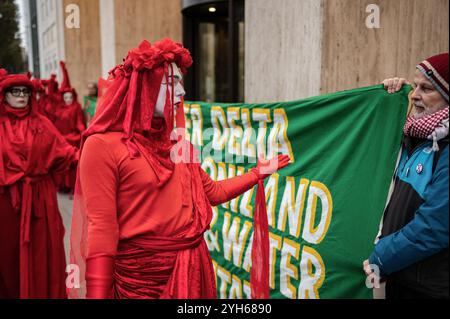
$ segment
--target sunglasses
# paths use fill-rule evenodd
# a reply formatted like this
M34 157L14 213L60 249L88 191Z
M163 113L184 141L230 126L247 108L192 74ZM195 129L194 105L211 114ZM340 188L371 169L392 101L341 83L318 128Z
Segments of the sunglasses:
M29 97L31 93L29 89L25 88L25 89L12 88L14 89L10 89L6 91L10 93L15 97L20 97L22 93L24 97Z

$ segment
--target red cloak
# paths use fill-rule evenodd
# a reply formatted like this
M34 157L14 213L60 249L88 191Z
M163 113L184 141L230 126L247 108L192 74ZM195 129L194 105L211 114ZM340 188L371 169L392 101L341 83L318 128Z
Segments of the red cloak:
M32 89L32 84L25 75L7 75L5 70L0 70L0 201L3 220L0 224L0 266L7 282L4 287L0 287L1 293L10 298L65 298L65 258L63 242L64 228L58 208L55 187L51 174L64 171L76 162L76 150L66 142L49 120L37 112L34 94L30 98L29 106L24 109L16 109L6 105L3 90L14 85L24 85Z

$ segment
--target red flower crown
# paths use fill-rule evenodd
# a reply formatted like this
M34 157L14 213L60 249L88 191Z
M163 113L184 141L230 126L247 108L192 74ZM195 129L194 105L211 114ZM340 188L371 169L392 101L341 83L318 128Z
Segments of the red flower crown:
M175 63L180 68L181 72L185 74L188 68L192 65L193 61L189 51L180 43L175 42L168 38L162 40L157 42L152 46L149 41L143 40L138 47L129 51L123 63L115 67L109 73L113 78L120 74L124 76L130 76L134 69L136 71L152 70L166 64Z

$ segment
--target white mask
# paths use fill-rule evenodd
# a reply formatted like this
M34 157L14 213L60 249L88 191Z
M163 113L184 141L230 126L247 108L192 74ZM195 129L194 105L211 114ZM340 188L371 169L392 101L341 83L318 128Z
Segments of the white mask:
M15 97L11 92L7 92L5 96L6 101L11 107L16 108L24 108L28 105L29 99L29 95L25 95L22 93L19 94L19 96ZM23 90L28 89L24 86L17 86L10 89Z
M181 100L185 93L183 86L181 83L182 75L179 69L175 63L172 63L173 75L171 73L171 68L169 68L169 78L168 80L164 74L162 81L155 108L154 115L156 117L164 117L164 110L167 90L169 91L169 95L171 99L172 90L171 87L172 81L174 81L174 104L176 105L181 102Z
M73 94L71 92L67 92L63 94L63 98L66 105L71 105L73 102Z

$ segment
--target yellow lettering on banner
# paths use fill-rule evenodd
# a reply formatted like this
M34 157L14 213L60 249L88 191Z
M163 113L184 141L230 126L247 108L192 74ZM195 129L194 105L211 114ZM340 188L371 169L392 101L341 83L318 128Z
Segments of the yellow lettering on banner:
M277 260L277 251L280 251L282 247L282 237L270 232L269 233L269 242L270 248L269 252L270 266L270 278L269 276L270 287L275 290L275 267Z
M230 128L230 137L228 143L228 153L240 156L242 154L241 149L241 145L242 141L243 133L242 127L241 127L236 124L236 120L240 120L240 109L237 107L231 107L227 109L227 116L228 124Z
M220 285L219 287L220 299L226 299L227 297L227 293L226 295L227 288L231 281L231 277L230 272L229 272L225 269L222 267L218 266L217 273L217 277L220 278Z
M212 207L212 219L210 224L210 228L213 228L215 225L218 219L219 211L218 213L218 208L216 207Z
M217 262L213 260L212 262L213 266L214 273L216 278L217 278L217 272L218 264Z
M298 290L299 290L298 299L318 299L319 297L318 289L322 286L325 278L325 266L321 257L317 252L317 251L310 247L303 246L302 253L302 257L300 263L300 271L301 275L300 282ZM313 265L315 269L314 274L312 269Z
M224 258L229 261L231 261L231 255L233 255L233 264L238 267L241 267L243 256L244 251L248 236L253 224L246 220L240 230L240 223L241 219L238 217L234 217L231 223L231 214L225 211L222 232L224 254Z
M191 143L195 145L202 146L203 146L203 118L201 108L201 106L197 104L192 104L191 107L190 112L192 124L192 136Z
M191 136L190 132L192 128L192 126L190 116L190 105L188 104L184 104L183 106L185 118L185 124L186 140L191 141Z
M253 158L256 158L256 150L255 146L251 143L251 139L253 134L253 129L251 124L250 115L250 110L247 108L241 108L241 119L244 130L242 141L242 155Z
M273 173L268 179L267 183L265 187L265 194L267 206L268 219L268 223L270 227L275 228L275 209L277 200L278 190L279 174L277 173Z
M232 164L229 164L228 173L228 178L229 178L242 175L245 173L245 168L243 167L237 167L237 173L236 170L236 166ZM230 210L236 213L239 213L238 205L241 195L236 197L230 201Z
M209 251L213 251L215 250L218 252L220 252L219 238L218 234L218 230L214 231L213 228L215 225L217 221L218 217L218 208L216 207L212 207L212 220L210 224L210 229L206 231L205 230L204 237L205 241L208 247Z
M240 278L235 275L232 275L231 286L229 292L229 299L242 299L242 283L240 279Z
M226 163L221 162L217 164L218 166L218 172L217 181L219 181L227 179L227 170ZM221 207L228 209L229 207L229 202L225 202L220 205Z
M295 187L295 178L290 176L286 178L286 184L283 196L281 202L279 212L278 223L277 228L284 232L286 228L286 221L288 218L289 224L289 234L297 238L299 237L300 233L301 224L307 187L310 181L306 179L300 179L299 187L295 199L295 203L294 205Z
M201 165L202 169L210 176L212 180L216 181L218 176L218 174L216 166L214 160L210 157L208 157L204 159L202 164Z
M255 108L252 113L253 121L255 121L259 122L258 132L257 139L257 155L263 155L266 159L267 157L266 145L267 123L271 122L270 110L268 109L263 109Z
M251 266L251 255L253 239L253 232L252 232L249 239L246 251L245 250L245 255L242 267L246 272L250 272Z
M233 164L228 164L228 174L227 178L232 178L236 176L236 166ZM230 200L228 203L229 206L231 211L235 213L238 213L237 209L234 209L235 206L236 208L236 203L239 196L235 198Z
M291 262L291 256L298 260L300 251L300 244L291 240L284 238L283 245L281 253L280 276L280 292L287 297L292 299L296 298L297 290L291 283L291 278L298 280L298 269Z
M283 154L287 154L291 157L291 162L295 161L293 152L291 144L287 136L288 120L287 116L284 109L274 109L274 123L273 127L270 132L268 139L268 159L276 157L279 153Z
M251 299L251 286L249 282L245 280L244 281L243 288L246 300L247 299Z
M229 129L224 111L220 106L211 106L211 123L214 130L214 134L212 142L212 148L218 151L223 151L228 140L229 136Z
M333 204L331 195L327 187L323 184L314 180L310 186L307 206L304 226L302 235L303 239L313 244L319 244L323 239L329 227L332 215ZM317 205L317 199L321 200L322 211L319 223L317 227L314 227Z
M254 188L255 187L253 187L242 195L242 199L241 199L239 208L240 210L240 214L247 217L252 218L253 214L253 208L252 199Z

